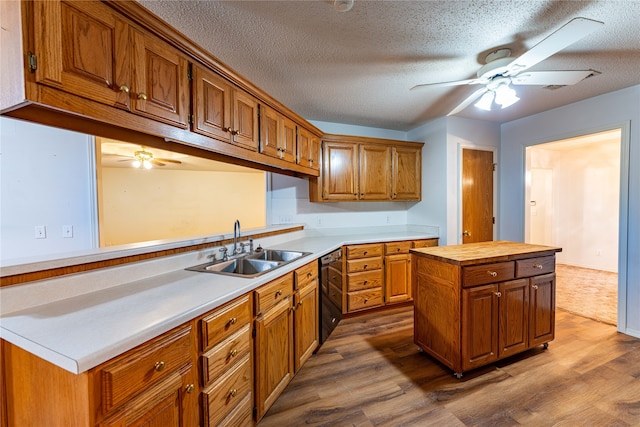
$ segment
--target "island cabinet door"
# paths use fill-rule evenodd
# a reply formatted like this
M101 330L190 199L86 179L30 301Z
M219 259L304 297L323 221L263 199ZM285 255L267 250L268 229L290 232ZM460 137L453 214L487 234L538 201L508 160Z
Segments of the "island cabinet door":
M529 279L520 279L499 284L498 296L499 302L499 358L507 357L514 354L527 350L529 347L528 343L529 339Z
M554 339L555 327L555 296L556 278L555 273L551 273L530 278L530 304L529 347L545 344Z
M498 331L499 313L498 309L499 297L498 285L494 284L463 289L462 348L462 364L465 371L493 362L498 359Z

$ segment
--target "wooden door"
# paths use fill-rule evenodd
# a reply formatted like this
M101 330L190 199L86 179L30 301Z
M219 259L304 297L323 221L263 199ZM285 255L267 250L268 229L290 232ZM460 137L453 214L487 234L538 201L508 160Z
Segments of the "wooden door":
M295 163L297 155L297 127L296 123L284 116L280 116L281 139L280 144L281 154L280 158L291 163Z
M529 279L520 279L499 284L499 340L500 344L498 357L503 358L521 352L529 348L528 344L529 332L528 326L529 322Z
M40 1L34 3L34 32L35 54L37 58L36 81L100 103L129 110L129 91L132 85L130 59L129 24L118 16L112 9L99 2Z
M236 87L233 93L233 115L232 113L233 128L231 131L234 143L248 149L254 151L258 151L259 143L258 107L258 102L256 98Z
M555 272L538 276L529 279L531 287L530 291L529 336L529 346L532 347L547 343L554 339L555 327L555 294L556 280Z
M410 255L406 254L398 254L396 255L390 255L385 257L385 303L390 304L411 300L411 262Z
M139 30L134 30L134 56L133 61L134 83L131 94L132 104L132 110L138 113L166 123L186 129L189 125L187 120L189 105L188 86L188 61L187 57L167 44L156 38Z
M312 169L319 170L321 166L320 162L321 156L321 147L320 138L312 134L309 141L309 152L308 156L309 160L309 165Z
M302 127L297 127L297 156L298 160L297 163L316 170L320 170L320 139Z
M498 324L499 320L498 303L498 285L484 285L463 290L462 349L462 366L465 371L493 362L498 359L498 335L499 331Z
M260 107L260 152L276 158L281 158L280 139L282 139L279 114L274 110L264 105Z
M368 145L362 144L359 148L359 198L363 200L389 200L391 197L391 147L382 145Z
M325 142L323 146L323 151L322 178L323 182L322 189L323 193L322 200L356 200L358 197L358 186L357 175L358 167L357 144L351 143L329 142Z
M295 307L294 316L295 320L294 325L295 349L295 371L297 372L309 358L317 347L318 343L319 328L318 321L318 281L316 278L312 283L299 290L295 297L294 303Z
M258 318L256 322L255 351L256 358L255 367L256 376L255 381L256 404L257 408L257 420L260 420L291 380L294 374L293 341L293 320L291 306L291 296L281 302Z
M421 148L401 147L393 147L393 173L392 198L396 200L421 200Z
M463 149L462 162L462 243L473 243L493 240L493 226L494 222L493 209L493 177L494 173L493 158L493 152L480 150Z
M230 131L231 125L231 94L233 89L229 82L224 79L220 76L207 69L193 64L193 84L192 91L194 120L193 131L225 142L229 142L231 137Z

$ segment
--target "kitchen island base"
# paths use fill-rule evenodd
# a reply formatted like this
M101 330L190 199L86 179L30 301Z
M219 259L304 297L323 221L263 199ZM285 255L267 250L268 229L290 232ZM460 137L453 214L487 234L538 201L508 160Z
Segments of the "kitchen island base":
M555 254L560 248L511 242L500 241L417 249L412 250L412 277L414 301L414 342L421 349L453 370L455 376L461 379L462 373L497 361L541 345L546 347L555 337Z

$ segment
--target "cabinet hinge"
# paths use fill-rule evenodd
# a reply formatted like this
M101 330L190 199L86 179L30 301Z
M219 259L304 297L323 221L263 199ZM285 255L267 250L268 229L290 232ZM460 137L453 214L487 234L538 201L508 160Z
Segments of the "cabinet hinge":
M189 114L188 117L188 122L191 124L195 123L194 122L194 116L193 114Z
M29 69L31 72L35 72L37 69L37 57L34 53L30 52L27 53L27 58Z
M192 64L189 64L188 68L187 69L187 76L189 81L192 81L193 79L193 75Z
M492 165L492 170L495 171L496 171L496 167L497 165L498 164L494 163Z
M257 416L257 407L254 406L252 411L253 419L255 420Z
M495 217L492 217L492 224L495 224Z

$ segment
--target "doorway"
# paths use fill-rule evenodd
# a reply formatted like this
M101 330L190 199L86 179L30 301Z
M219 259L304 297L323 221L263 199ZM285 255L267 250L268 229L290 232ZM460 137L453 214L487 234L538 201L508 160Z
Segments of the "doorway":
M525 242L530 243L563 247L563 251L557 254L557 307L587 317L615 325L617 321L618 281L618 261L620 204L621 128L533 146L526 147L525 230Z
M494 240L494 226L495 222L494 211L494 178L495 168L493 151L478 149L462 148L462 188L461 192L462 202L461 228L462 232L461 240L462 244L490 241Z

